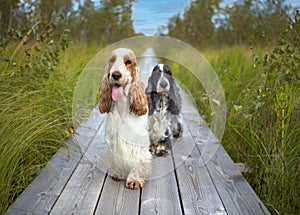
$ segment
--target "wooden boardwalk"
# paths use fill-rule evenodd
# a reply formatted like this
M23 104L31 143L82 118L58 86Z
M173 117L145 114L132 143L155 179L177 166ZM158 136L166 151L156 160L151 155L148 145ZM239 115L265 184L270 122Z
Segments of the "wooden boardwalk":
M172 145L172 153L165 157L154 159L152 175L148 179L144 188L139 190L130 190L124 187L124 181L120 182L113 181L106 171L105 163L106 149L104 126L106 115L101 115L95 107L91 116L77 128L75 137L69 141L69 151L63 149L56 154L51 161L31 184L19 197L6 213L7 215L16 214L52 214L56 215L65 214L126 214L130 215L137 214L226 214L234 214L238 215L247 214L257 215L262 214L270 214L233 162L222 146L216 139L199 114L187 94L181 91L183 102L183 116L184 132L182 137L178 140L174 139Z

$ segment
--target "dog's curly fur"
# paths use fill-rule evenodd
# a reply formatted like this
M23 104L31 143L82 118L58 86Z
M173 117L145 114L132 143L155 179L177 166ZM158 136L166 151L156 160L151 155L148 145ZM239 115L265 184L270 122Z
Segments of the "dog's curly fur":
M143 84L140 79L140 73L137 67L136 57L131 49L120 48L113 51L112 55L105 69L105 73L103 77L98 106L101 113L108 113L106 123L106 139L108 146L107 161L108 169L111 174L113 179L118 180L122 180L126 178L126 187L132 189L137 189L144 186L146 177L150 174L152 156L149 150L150 143L148 129L148 103ZM113 95L117 87L120 98L114 100Z
M159 64L154 67L151 75L148 80L148 85L146 89L146 93L149 104L149 116L150 138L151 142L150 151L154 154L160 156L164 155L167 153L170 146L170 141L173 137L177 138L181 136L182 132L181 113L182 100L180 95L179 90L173 77L171 70L169 66L165 64Z

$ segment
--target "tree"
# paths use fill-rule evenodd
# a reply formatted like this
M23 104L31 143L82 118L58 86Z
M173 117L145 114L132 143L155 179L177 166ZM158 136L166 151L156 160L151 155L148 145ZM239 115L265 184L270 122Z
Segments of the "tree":
M52 1L46 0L39 0L35 2L36 6L36 10L35 10L38 14L38 16L40 19L45 21L48 22L52 21L53 18L60 14L64 16L65 17L67 17L68 13L72 10L72 0L50 0Z
M230 38L228 42L231 44L235 43L240 44L244 43L248 43L250 39L254 40L254 35L256 34L257 24L256 18L255 7L253 7L253 1L251 0L242 0L244 1L235 2L232 8L227 6L224 11L228 14L228 18L226 21L226 25L219 28L225 27L225 29L229 30L229 35L226 36Z
M19 0L8 0L10 1L4 0L0 0L0 36L3 37L5 33L10 32L11 28L15 25L14 12L16 12L18 8Z
M233 5L222 7L220 7L221 0L207 1L209 0L197 0L192 2L190 7L187 9L182 17L178 14L172 17L169 21L168 28L170 36L186 41L196 47L201 47L211 45L219 45L248 44L253 42L265 45L268 42L276 41L285 30L285 27L289 21L288 16L283 14L291 12L291 7L286 0L269 0L265 1L249 0L236 1Z
M100 1L86 0L24 0L6 0L8 1L0 0L0 33L1 39L7 37L12 28L17 31L18 37L21 39L24 35L35 23L39 22L46 25L57 20L60 16L64 17L63 21L58 25L56 27L57 31L62 31L67 28L71 30L71 34L75 40L81 40L83 39L88 42L93 41L97 41L101 43L111 43L134 35L134 31L131 18L132 12L132 5L135 0L104 0ZM41 30L39 24L36 29Z
M214 40L215 34L215 25L213 21L213 16L215 15L215 11L218 10L219 6L220 0L215 0L211 1L207 0L197 0L191 2L191 6L185 12L182 19L179 14L171 18L168 26L169 34L170 36L182 39L187 42L192 44L197 47L201 47L206 45L210 43Z
M275 0L267 0L256 7L259 7L257 14L258 24L259 22L258 29L259 34L256 38L260 43L265 44L266 42L270 42L275 43L275 41L278 41L280 37L284 34L286 30L286 26L288 26L290 21L289 18L290 13L292 10L293 12L291 4L290 6L287 1L283 0L273 1Z
M72 31L72 34L75 39L81 40L83 39L88 42L95 41L102 43L111 43L134 35L134 33L131 16L132 12L132 3L135 1L129 0L124 0L120 1L114 0L109 1L105 0L95 3L90 0L86 0L79 3L78 11L75 16L71 18L70 27Z

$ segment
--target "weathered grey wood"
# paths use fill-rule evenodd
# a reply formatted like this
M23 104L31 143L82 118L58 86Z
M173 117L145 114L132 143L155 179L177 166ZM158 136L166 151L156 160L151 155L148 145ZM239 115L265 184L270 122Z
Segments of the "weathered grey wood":
M221 199L228 214L269 214L269 212L255 193L249 184L240 172L232 160L222 146L215 137L210 129L201 121L200 116L196 116L198 113L196 109L189 99L183 94L184 100L183 109L183 116L192 135L201 154L202 159L220 196Z
M180 201L176 179L175 177L173 161L170 153L167 157L158 157L154 159L153 164L153 173L146 182L145 186L142 191L141 201L141 205L140 214L146 215L159 214L167 214L178 215L182 214L181 204Z
M97 131L97 124L94 117L91 117L87 119L87 121L82 123L81 127L77 128L75 138L71 139L68 144L68 149L62 149L56 153L52 159L35 179L22 193L6 213L7 215L16 214L48 214L52 207L55 202L60 195L66 184L79 162L81 158L81 150L78 144L80 142L85 142L88 146L95 135L95 131Z
M69 158L67 151L61 150L56 154L51 161L34 180L22 193L8 210L5 214L8 215L17 214L47 214L51 210L52 206L62 191L65 184L71 175L80 159L80 154L78 151L74 152Z
M208 162L207 167L215 185L229 215L230 214L250 214L255 215L266 214L270 214L269 212L240 172L227 153L220 144L217 151L211 160Z
M181 197L183 204L185 214L226 214L224 207L216 189L205 166L195 145L195 143L184 121L184 132L182 137L178 141L178 147L173 147L173 153L174 161L177 167L176 171ZM191 145L192 151L186 156L187 149L185 149Z
M97 209L95 214L104 215L113 215L126 214L131 215L138 214L139 208L140 190L132 190L125 188L125 181L115 181L108 175L106 179L104 187L100 197Z
M97 204L98 197L101 191L104 181L106 174L106 169L103 162L100 167L96 162L90 160L91 158L95 158L95 160L100 160L105 159L106 154L105 131L104 127L100 125L100 128L80 162L57 201L52 210L50 214L56 215L57 214L92 214L94 211Z

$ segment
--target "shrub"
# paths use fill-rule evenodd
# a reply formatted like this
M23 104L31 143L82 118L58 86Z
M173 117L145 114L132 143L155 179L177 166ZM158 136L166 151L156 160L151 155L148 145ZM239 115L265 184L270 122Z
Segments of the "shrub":
M45 23L38 21L28 29L25 28L11 31L7 38L2 38L0 44L1 53L0 68L1 68L0 81L0 195L0 214L2 214L15 199L22 190L25 189L51 157L65 142L65 138L70 135L68 128L71 122L70 118L71 110L70 111L72 94L65 94L66 87L56 83L63 83L68 78L57 70L60 59L60 53L66 49L70 43L67 30L61 34L54 31L60 19L56 19L57 22L49 23Z
M228 122L223 141L236 160L242 161L251 166L252 173L247 176L255 190L269 208L272 213L289 214L296 214L299 210L300 200L299 200L300 180L299 170L300 156L300 128L298 122L300 115L300 75L299 71L300 61L300 15L298 11L294 19L290 20L285 32L275 46L261 59L258 55L254 54L254 64L253 69L260 78L251 84L248 89L244 90L229 110Z

